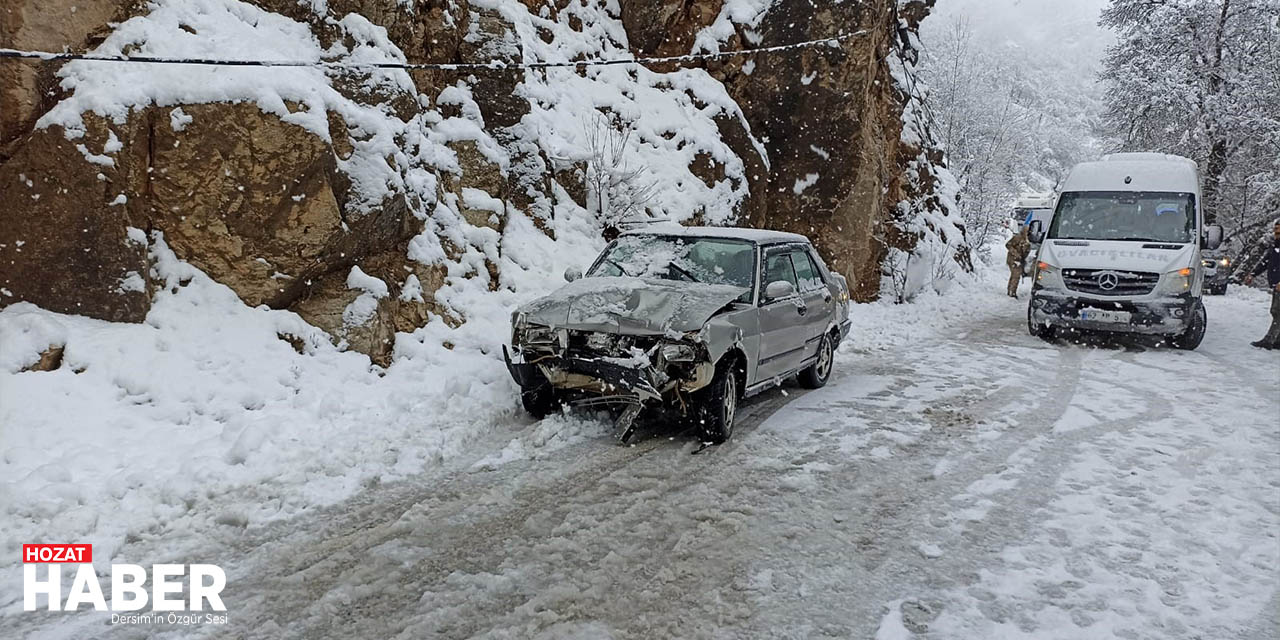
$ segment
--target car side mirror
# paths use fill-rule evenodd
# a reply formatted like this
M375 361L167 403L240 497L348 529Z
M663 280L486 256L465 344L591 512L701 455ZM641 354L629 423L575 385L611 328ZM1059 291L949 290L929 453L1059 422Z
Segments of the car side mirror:
M576 267L568 267L564 273L564 279L568 282L572 282L582 277L582 272L580 268Z
M1041 220L1032 220L1028 226L1028 238L1031 242L1040 243L1044 240L1045 231Z
M794 285L786 281L775 281L768 284L765 289L765 300L775 300L792 296L796 291Z
M1203 248L1210 250L1216 250L1221 246L1224 236L1224 230L1219 224L1206 225L1204 233Z

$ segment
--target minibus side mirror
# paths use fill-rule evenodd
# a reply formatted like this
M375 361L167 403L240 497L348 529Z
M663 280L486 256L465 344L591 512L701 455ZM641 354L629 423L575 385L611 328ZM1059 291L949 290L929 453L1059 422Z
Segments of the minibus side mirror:
M1038 220L1033 220L1029 223L1028 230L1028 237L1031 242L1036 243L1040 243L1043 241L1045 233L1043 226L1042 221Z
M1209 250L1215 250L1219 248L1223 241L1224 231L1220 225L1214 224L1206 226L1204 233L1203 244L1203 248Z

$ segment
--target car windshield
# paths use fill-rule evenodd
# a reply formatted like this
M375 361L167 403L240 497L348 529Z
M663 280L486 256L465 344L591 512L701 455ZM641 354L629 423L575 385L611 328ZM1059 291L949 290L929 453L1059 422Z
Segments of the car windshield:
M589 276L626 276L678 280L745 287L751 287L755 263L754 247L750 242L720 238L700 238L651 235L626 235L614 242L600 258Z
M1195 222L1195 197L1189 193L1148 192L1069 192L1062 195L1047 236L1056 239L1121 240L1187 243L1192 241Z

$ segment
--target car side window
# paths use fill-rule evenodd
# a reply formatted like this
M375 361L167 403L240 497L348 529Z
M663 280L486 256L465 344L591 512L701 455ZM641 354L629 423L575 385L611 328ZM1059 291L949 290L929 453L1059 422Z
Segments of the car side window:
M778 251L766 255L764 270L763 286L767 288L770 283L778 281L785 281L790 283L799 291L795 270L789 253L784 251ZM765 298L765 302L770 301Z
M799 291L812 291L820 289L824 286L820 273L814 264L807 250L800 248L792 251L791 256L799 282Z

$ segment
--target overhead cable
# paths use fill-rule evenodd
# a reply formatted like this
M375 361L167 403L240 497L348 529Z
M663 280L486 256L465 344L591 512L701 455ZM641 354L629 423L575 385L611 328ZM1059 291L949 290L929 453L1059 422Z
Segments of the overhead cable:
M0 59L30 59L52 61L74 61L243 67L266 67L346 69L433 70L458 71L502 71L557 68L583 68L604 66L681 64L706 60L717 60L749 55L773 53L822 46L837 47L841 41L867 34L865 30L820 39L765 47L658 57L615 58L573 61L537 62L512 62L496 60L485 62L447 63L367 62L311 60L267 60L118 55L96 53L48 52L0 48Z

